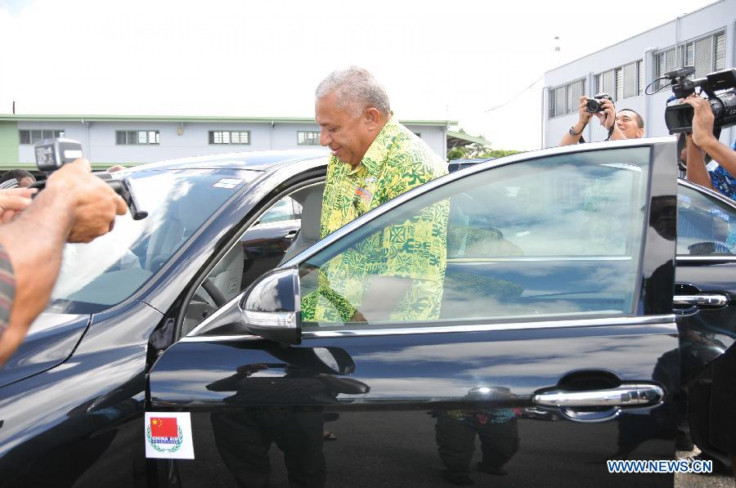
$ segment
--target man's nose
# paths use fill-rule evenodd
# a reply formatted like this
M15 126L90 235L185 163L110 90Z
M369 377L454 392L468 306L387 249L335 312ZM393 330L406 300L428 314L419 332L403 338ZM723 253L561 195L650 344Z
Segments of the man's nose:
M331 137L329 135L325 130L321 130L320 133L320 145L324 146L328 146L329 145L331 141Z

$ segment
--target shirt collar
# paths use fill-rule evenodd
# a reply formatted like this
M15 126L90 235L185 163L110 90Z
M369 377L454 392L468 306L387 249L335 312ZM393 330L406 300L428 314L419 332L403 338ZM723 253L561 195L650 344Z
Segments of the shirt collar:
M400 126L393 115L392 115L383 127L367 150L361 162L366 168L369 173L374 176L378 174L389 156L389 152L396 136L399 131Z

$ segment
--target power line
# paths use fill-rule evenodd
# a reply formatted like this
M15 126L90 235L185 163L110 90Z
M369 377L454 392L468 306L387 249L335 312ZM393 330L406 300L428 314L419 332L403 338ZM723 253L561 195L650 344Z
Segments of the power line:
M496 110L503 107L507 105L529 90L535 85L544 79L544 74L535 81L523 90L506 101L500 104L489 109L483 112L486 113Z

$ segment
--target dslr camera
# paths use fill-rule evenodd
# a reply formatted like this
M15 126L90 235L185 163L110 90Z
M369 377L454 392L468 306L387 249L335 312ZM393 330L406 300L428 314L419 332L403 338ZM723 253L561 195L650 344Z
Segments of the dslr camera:
M612 97L606 93L599 93L586 101L586 111L590 113L598 113L603 111L602 104L602 100L611 100L612 102Z
M76 140L63 138L55 138L53 139L45 139L37 143L34 148L37 166L39 170L48 174L59 169L64 165L83 157L82 144ZM96 174L105 181L119 195L124 199L134 220L140 220L146 218L148 213L140 208L128 179L112 179L110 173ZM45 186L45 181L38 181L31 186L42 190Z
M684 67L666 73L663 77L669 79L675 99L665 108L665 122L670 134L686 132L692 132L693 107L687 104L680 103L678 99L685 98L694 93L696 88L700 88L699 94L705 93L714 115L714 132L720 133L721 128L736 124L736 69L730 69L711 73L700 79L689 79L688 77L696 72L694 67Z

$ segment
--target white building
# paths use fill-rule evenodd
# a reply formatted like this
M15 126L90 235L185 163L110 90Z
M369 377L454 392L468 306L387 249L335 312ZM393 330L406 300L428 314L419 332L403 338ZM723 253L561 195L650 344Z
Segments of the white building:
M95 168L103 169L115 164L129 165L182 157L231 152L319 147L319 127L312 118L255 118L221 117L67 115L0 115L0 169L22 168L35 169L34 143L46 138L62 136L80 141L86 158L92 162ZM441 158L446 159L448 127L458 123L453 121L401 120L403 124L420 136Z
M679 67L692 66L696 68L695 77L700 78L712 72L736 67L736 0L722 0L703 8L545 73L542 122L543 147L557 146L562 137L578 119L579 96L584 95L592 96L605 91L614 98L617 109L630 108L641 114L645 122L646 137L668 135L663 115L666 103L672 92L668 88L650 96L644 93L648 84L665 73ZM607 135L596 119L583 131L587 141L603 141ZM730 145L736 138L736 126L722 130L721 141ZM618 22L625 22L625 17L619 17Z

